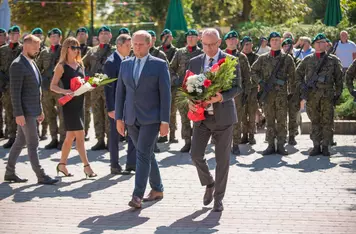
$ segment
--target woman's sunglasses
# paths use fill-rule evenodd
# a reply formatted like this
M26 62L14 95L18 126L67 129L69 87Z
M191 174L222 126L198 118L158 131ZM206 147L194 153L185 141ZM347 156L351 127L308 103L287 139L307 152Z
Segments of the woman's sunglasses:
M80 46L71 46L70 48L73 50L80 50L81 49Z

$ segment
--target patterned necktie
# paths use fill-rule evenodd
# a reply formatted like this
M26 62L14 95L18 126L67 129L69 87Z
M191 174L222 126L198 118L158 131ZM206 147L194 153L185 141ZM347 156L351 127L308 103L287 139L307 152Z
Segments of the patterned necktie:
M209 64L208 65L210 69L213 65L214 59L215 58L210 58L209 60Z
M139 79L139 75L140 65L141 59L137 59L136 64L136 66L134 72L133 77L135 81L136 86L137 84Z

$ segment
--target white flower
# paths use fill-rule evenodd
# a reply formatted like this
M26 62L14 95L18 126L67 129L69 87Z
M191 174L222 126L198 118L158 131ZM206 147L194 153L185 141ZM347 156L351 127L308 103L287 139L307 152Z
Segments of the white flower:
M197 87L196 91L201 94L203 91L202 89L198 88Z
M194 92L194 88L191 86L187 86L187 91L190 93Z

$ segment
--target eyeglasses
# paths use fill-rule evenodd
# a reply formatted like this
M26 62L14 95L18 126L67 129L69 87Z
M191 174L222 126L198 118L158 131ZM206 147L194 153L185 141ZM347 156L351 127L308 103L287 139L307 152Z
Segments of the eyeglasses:
M80 46L71 46L70 48L73 50L80 50L81 49Z
M213 47L217 45L219 41L220 40L216 41L215 43L207 44L206 43L202 43L204 47Z

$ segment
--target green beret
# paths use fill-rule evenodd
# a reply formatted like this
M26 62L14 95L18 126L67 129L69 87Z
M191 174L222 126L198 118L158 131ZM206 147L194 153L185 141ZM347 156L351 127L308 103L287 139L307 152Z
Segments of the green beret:
M276 32L271 32L273 33L270 33L268 40L269 43L272 38L277 38L277 37L281 38L281 37L280 33Z
M172 34L171 30L167 29L164 29L160 35L161 40L163 36L168 35L172 35Z
M292 45L293 43L292 39L290 38L285 39L282 43L282 47L285 45Z
M265 37L263 36L259 38L261 39L259 40L264 40L268 41L269 40Z
M12 26L8 31L8 33L15 32L21 33L20 32L20 27L16 25L14 26Z
M317 34L313 39L312 42L313 45L316 41L325 39L326 40L327 39L325 35L326 34L321 33Z
M4 28L0 28L0 33L6 33L6 30Z
M37 28L33 29L31 33L32 35L37 34L43 34L43 30L40 28Z
M233 31L228 32L224 37L224 41L225 40L232 38L238 38L238 33L237 32L233 30Z
M190 36L198 36L198 31L194 29L192 29L188 30L185 34L185 37Z
M241 46L245 46L243 45L247 42L252 42L252 41L251 37L247 36L243 37L243 39L241 41Z
M331 40L327 38L326 37L326 42L331 43Z
M51 29L48 33L48 37L49 37L54 34L56 34L60 36L62 35L62 31L61 30L57 28L55 28Z
M127 34L130 35L130 30L127 28L120 28L119 31L119 35L123 34Z
M87 34L88 34L88 29L85 27L81 27L77 29L76 34L76 36L79 32L83 32Z
M156 37L156 33L152 30L147 30L147 31L152 37Z
M98 34L100 34L100 32L104 31L111 32L111 28L105 25L103 26L99 29Z

